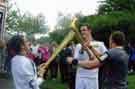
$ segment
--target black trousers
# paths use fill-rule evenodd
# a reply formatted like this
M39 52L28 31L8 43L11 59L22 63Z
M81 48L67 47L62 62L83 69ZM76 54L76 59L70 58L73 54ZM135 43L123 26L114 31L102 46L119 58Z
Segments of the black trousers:
M104 72L105 74L104 69L104 67L103 66L99 68L98 77L99 89L104 89L104 86L105 76Z
M53 60L50 65L49 67L51 76L51 78L57 78L58 68L58 62L55 60Z
M67 82L69 73L68 72L68 64L61 62L59 64L60 69L61 81L63 83Z

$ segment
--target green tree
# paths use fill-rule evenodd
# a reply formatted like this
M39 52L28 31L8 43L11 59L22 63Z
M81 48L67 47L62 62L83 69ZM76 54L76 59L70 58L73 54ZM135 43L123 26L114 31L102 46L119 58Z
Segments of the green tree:
M14 10L13 6L15 6L15 4L13 4L8 1L7 2L7 10L6 25L6 30L11 31L24 32L28 34L28 35L36 33L46 33L48 30L48 26L45 20L46 20L44 16L41 14L39 14L36 16L31 15L29 12L27 12L23 14L20 13L20 10L17 6Z
M134 32L135 28L134 30L135 26L135 13L132 13L120 11L117 11L113 12L108 13L110 14L104 15L100 15L86 16L79 20L80 25L82 23L87 23L91 25L92 29L94 35L93 35L95 39L103 41L108 45L108 40L110 33L117 30L121 31L125 33L128 40L129 41L133 40L133 38L135 38L134 34L135 30Z
M13 4L8 1L7 2L7 9L6 22L5 29L8 31L16 31L17 29L17 27L19 23L18 23L20 16L20 12L19 8L14 9L12 8L14 4Z
M134 12L135 8L135 0L107 0L99 2L101 3L98 10L98 14L107 14L113 11L125 11Z
M64 38L67 33L71 30L70 27L71 19L71 15L63 15L63 13L60 13L58 14L57 23L55 27L55 30L49 34L51 40L52 39L53 41L57 41L55 42L60 43Z
M42 14L40 14L36 16L32 16L31 14L27 13L28 14L25 13L24 15L20 17L18 26L16 27L18 27L18 31L22 31L28 33L28 34L41 33L46 33L48 30L48 26L46 25L45 18Z
M48 37L41 37L40 39L36 40L36 42L42 44L47 43L51 43L52 41L53 40L49 38L51 37L46 36Z

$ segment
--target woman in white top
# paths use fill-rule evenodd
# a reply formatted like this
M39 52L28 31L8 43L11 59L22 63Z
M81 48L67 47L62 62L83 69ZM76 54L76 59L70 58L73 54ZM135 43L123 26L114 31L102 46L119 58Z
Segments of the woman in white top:
M30 47L29 46L29 42L25 37L20 35L15 35L17 36L13 36L9 42L9 44L10 48L14 51L14 55L12 59L11 60L11 70L14 82L14 85L15 89L39 89L39 87L37 83L37 75L35 66L34 62L27 57L27 52L28 52Z

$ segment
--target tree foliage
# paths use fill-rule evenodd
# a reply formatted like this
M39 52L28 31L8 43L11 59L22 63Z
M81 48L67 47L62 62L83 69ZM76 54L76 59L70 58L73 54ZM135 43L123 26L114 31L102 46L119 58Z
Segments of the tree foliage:
M101 3L98 10L98 14L107 14L113 11L125 11L134 12L135 8L135 0L107 0L99 2Z
M22 15L20 9L16 7L16 9L13 8L13 5L15 5L9 2L7 2L8 6L7 4L7 10L6 25L6 30L11 31L24 32L29 34L40 33L46 33L48 31L48 27L46 21L45 22L45 17L41 14L39 14L36 16L31 15L29 12L27 12L23 14Z
M46 33L48 30L48 26L46 25L45 18L42 14L40 14L37 16L31 16L33 15L26 13L28 14L25 14L21 17L20 18L18 26L18 30L17 28L18 31L23 31L29 33L27 34L41 33Z
M135 37L134 35L135 31L134 29L135 27L135 13L126 12L122 11L121 12L119 11L114 11L116 12L112 12L106 15L98 15L90 16L86 16L78 21L81 21L78 23L86 23L90 24L93 30L92 30L94 34L95 35L93 35L95 39L103 41L108 45L108 40L110 33L117 30L122 31L125 33L128 40L132 40L131 38Z
M52 41L53 40L49 38L51 37L42 37L36 41L39 45L39 43L42 44L47 43L51 43Z
M61 42L71 29L70 26L72 19L70 14L65 15L62 13L58 13L57 23L55 27L55 30L49 34L51 40L52 38L52 41L56 41L57 43L61 43ZM75 14L76 17L80 19L83 17L83 16L81 12L79 12ZM72 39L76 41L76 38Z
M60 12L57 19L57 23L55 27L54 31L49 34L50 39L52 39L52 41L57 41L55 42L60 43L64 38L66 34L67 36L67 34L71 29L70 30L71 16L69 15L65 15L65 16L61 13Z
M13 9L12 6L13 8L13 4L8 1L7 2L7 9L6 22L6 26L5 27L7 28L4 28L8 31L16 31L17 29L18 23L20 16L20 12L19 8Z

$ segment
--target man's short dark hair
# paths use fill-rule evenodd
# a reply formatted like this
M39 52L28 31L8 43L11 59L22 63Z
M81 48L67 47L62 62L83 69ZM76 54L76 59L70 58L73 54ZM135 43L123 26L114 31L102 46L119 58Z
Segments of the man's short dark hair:
M83 25L82 23L80 27L85 26L90 30L93 28L89 25L91 24L85 23Z
M111 38L113 42L120 46L124 45L125 43L125 34L124 33L119 31L116 31L112 33L111 36L113 38Z

